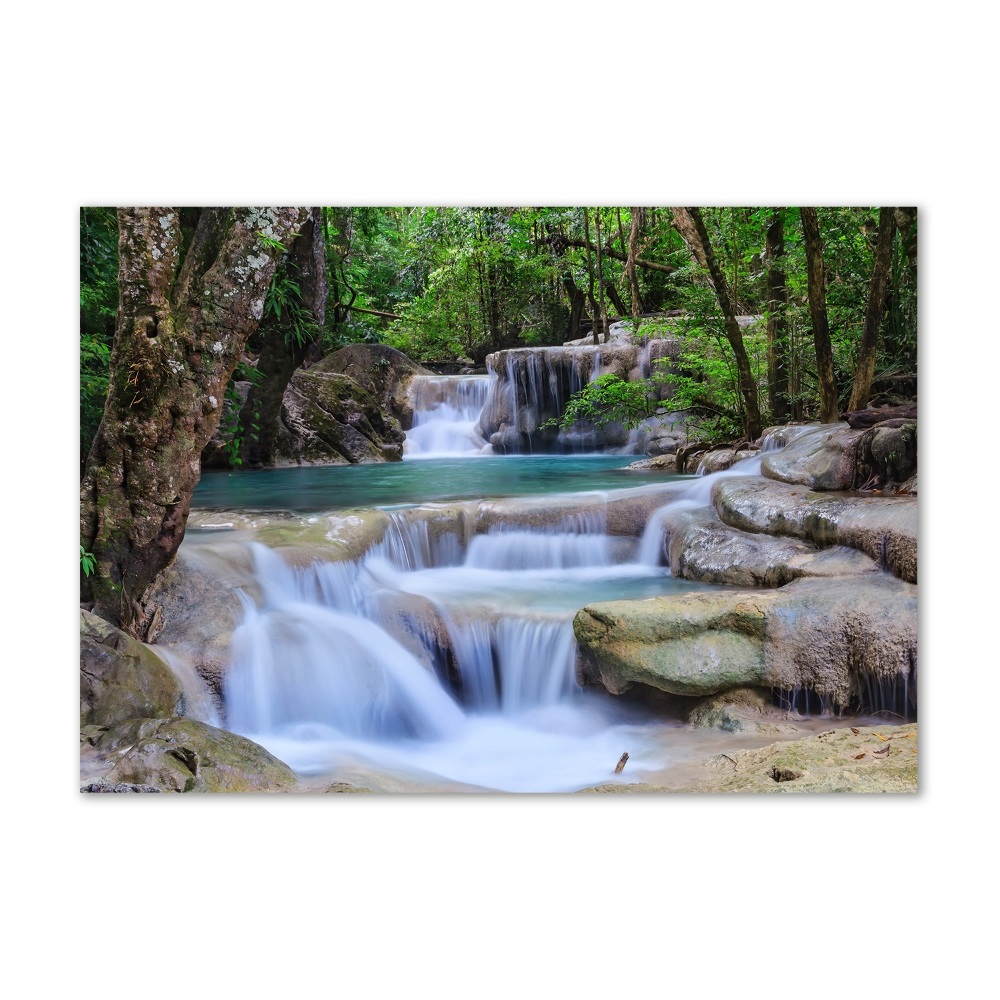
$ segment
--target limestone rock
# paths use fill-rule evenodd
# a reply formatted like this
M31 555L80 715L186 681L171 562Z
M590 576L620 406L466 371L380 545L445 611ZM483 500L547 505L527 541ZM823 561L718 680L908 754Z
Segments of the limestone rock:
M745 531L790 536L807 540L819 546L840 545L860 550L906 581L917 583L918 506L916 496L835 496L754 477L722 479L712 489L712 500L721 519L727 524Z
M660 522L668 540L669 563L674 576L706 583L742 586L778 587L804 576L829 577L878 572L878 566L873 559L851 548L840 546L819 550L815 545L792 538L756 534L734 528L722 522L711 507L679 508L663 515Z
M852 707L869 684L904 683L916 697L917 588L880 572L860 576L797 580L777 590L695 592L634 601L601 602L587 606L575 615L574 629L579 645L578 672L584 683L595 683L618 695L637 683L672 694L706 696L739 687L809 689L836 708Z
M691 710L687 719L695 727L720 729L725 732L748 732L773 733L798 731L796 726L788 722L788 713L777 708L758 690L750 688L737 688L700 700Z
M181 686L170 668L147 646L82 608L80 614L80 726L109 726L128 719L161 717L180 713L182 709L182 693Z
M780 451L763 453L761 472L765 477L787 483L806 486L815 490L849 490L856 486L856 444L865 431L850 429L845 422L822 425L814 425L795 433L790 442Z
M407 389L410 379L416 375L433 375L431 371L414 362L401 352L387 345L375 344L351 344L327 356L309 370L316 372L323 372L348 376L370 393L378 402L382 411L397 419L405 430L412 426L412 408L407 395Z
M267 792L292 790L298 780L290 768L263 748L242 736L189 719L177 718L131 720L109 729L97 742L96 750L108 767L100 783L111 785L136 785L177 792Z
M404 435L397 419L383 411L377 399L358 383L347 376L324 371L317 365L309 369L299 369L292 378L283 398L275 448L275 466L355 463L401 460Z

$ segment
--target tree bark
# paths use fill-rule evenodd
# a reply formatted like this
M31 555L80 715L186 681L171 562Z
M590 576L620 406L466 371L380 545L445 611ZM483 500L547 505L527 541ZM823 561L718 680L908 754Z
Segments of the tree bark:
M600 318L599 309L594 292L594 275L591 251L589 217L589 211L585 206L584 211L585 233L586 239L585 243L589 286L588 297L591 305L593 340L595 346L599 344L599 334Z
M836 422L839 418L839 405L825 300L825 273L817 210L813 207L800 208L806 251L808 294L817 362L820 400L820 422L825 423Z
M637 207L630 207L631 221L626 260L626 272L631 293L632 306L633 332L637 332L639 324L639 317L641 313L641 301L636 272L640 218L641 209Z
M867 405L874 373L879 332L882 322L886 288L892 261L892 244L895 231L895 208L881 207L879 215L879 229L872 276L870 283L865 319L854 383L847 409L851 411L861 410Z
M265 316L251 340L260 344L260 353L257 364L260 380L252 385L240 414L242 437L241 458L251 467L272 466L274 461L274 449L283 397L289 381L304 359L312 341L296 335L290 314L285 310L281 317ZM328 290L326 270L324 228L321 223L321 208L316 207L303 225L299 236L294 239L287 255L279 265L279 273L283 272L299 286L300 307L314 326L317 334L322 331L325 319Z
M91 578L81 578L84 596L92 596L96 613L135 636L144 638L151 615L141 606L149 587L173 558L183 538L192 494L200 476L200 454L219 422L226 385L249 337L262 317L265 295L285 244L310 216L306 208L203 209L181 266L182 235L178 210L171 208L119 209L119 303L107 401L81 485L81 544L95 556L96 568Z
M601 239L600 207L597 207L595 215L596 258L598 278L598 289L602 340L606 343L608 339L608 322L604 287L605 283L603 273Z
M787 365L787 352L786 313L788 297L782 260L785 256L782 208L774 208L771 213L766 229L766 245L765 254L767 262L766 288L767 300L768 386L769 407L773 420L777 423L787 422L789 415L789 389Z
M744 407L744 427L747 438L752 442L760 437L762 429L756 385L753 378L740 327L737 320L731 292L712 248L700 209L695 207L671 209L676 224L680 219L678 230L684 238L696 260L703 259L709 272L724 319L726 334L736 360L739 388Z

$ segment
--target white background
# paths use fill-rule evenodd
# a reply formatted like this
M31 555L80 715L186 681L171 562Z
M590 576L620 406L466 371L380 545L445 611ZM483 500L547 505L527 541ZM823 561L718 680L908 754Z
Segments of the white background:
M167 6L108 2L7 12L1 68L4 98L3 389L4 760L5 768L4 978L18 995L297 997L311 992L370 997L863 995L867 997L974 995L995 937L994 728L995 608L994 471L997 397L996 34L968 2L923 14L911 3L717 3L684 10L587 3L478 5L368 3L366 17L337 8L175 1ZM76 725L78 442L78 208L84 204L917 204L920 224L921 536L921 793L907 797L196 797L79 795Z

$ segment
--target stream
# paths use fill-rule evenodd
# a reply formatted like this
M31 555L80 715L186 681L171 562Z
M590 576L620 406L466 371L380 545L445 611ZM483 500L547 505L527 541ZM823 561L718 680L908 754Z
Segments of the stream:
M673 577L664 562L659 513L652 516L641 539L609 535L604 512L613 498L671 485L670 503L707 504L712 483L720 476L759 474L759 457L712 476L684 477L622 472L635 455L494 456L474 427L488 394L487 377L414 378L415 415L401 463L206 474L195 493L194 507L322 514L359 506L382 508L392 520L385 537L357 561L291 566L260 542L249 541L257 599L242 592L243 618L234 631L223 697L223 726L261 744L292 767L307 783L351 779L373 788L526 792L570 791L608 782L676 782L690 764L726 747L760 746L777 738L694 730L627 699L581 688L576 679L573 616L587 603L710 588ZM570 512L540 525L501 521L476 531L467 514L476 501L498 497L554 498ZM234 532L190 528L184 545L233 544ZM433 518L413 518L414 507L435 507ZM617 776L613 768L625 751L628 766ZM441 501L461 501L441 511Z

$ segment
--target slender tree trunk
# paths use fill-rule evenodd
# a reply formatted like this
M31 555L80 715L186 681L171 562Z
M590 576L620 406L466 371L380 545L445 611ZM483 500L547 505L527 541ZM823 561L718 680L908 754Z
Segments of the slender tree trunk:
M744 404L744 429L749 442L759 438L762 430L757 391L729 287L711 245L699 207L671 208L678 230L684 238L696 260L702 257L709 272L724 319L726 334L736 361L739 390Z
M641 209L637 207L630 207L631 221L626 262L626 272L631 293L632 308L631 313L633 321L633 332L638 332L642 307L636 272L636 261L638 249L640 218Z
M838 396L825 300L825 271L817 210L813 207L800 208L806 251L808 294L817 362L820 400L820 419L822 423L836 422L839 418Z
M591 252L589 217L589 211L585 206L584 212L586 253L589 285L588 295L591 306L593 321L592 328L594 345L599 345L599 309L595 295L594 284L595 280Z
M309 217L308 208L203 209L181 266L182 242L178 211L172 208L119 209L119 303L107 401L81 485L81 544L96 556L95 574L82 582L84 596L92 596L97 614L142 639L150 621L142 603L151 584L173 558L183 538L193 490L200 476L200 454L219 423L226 386L249 336L262 318L265 295L282 251L274 242L287 243Z
M251 386L240 415L242 437L241 458L251 467L271 466L274 461L274 449L283 397L289 381L304 359L312 341L297 335L286 309L280 318L270 316L264 318L252 340L261 342L257 367L262 379ZM302 227L300 234L292 243L287 256L279 266L299 287L300 306L318 334L323 330L328 292L323 225L319 224L321 208L311 209L311 216Z
M769 406L773 420L777 423L785 423L789 416L789 389L787 365L788 348L786 326L787 293L783 260L785 253L782 208L773 208L766 229L766 244L767 274L766 278L767 300L768 386Z
M629 310L626 306L617 289L612 281L609 280L604 283L604 289L619 317L625 316L629 314ZM604 319L605 326L609 325L606 315Z
M600 208L598 207L595 213L596 260L598 277L598 290L602 339L606 343L608 339L608 321L605 297L605 283L603 273L601 238L601 231Z
M563 276L563 284L569 300L570 313L566 339L570 340L579 339L579 327L585 311L585 293L577 287L571 275L567 274Z
M847 407L848 411L861 410L868 404L874 373L879 330L882 322L886 288L892 260L892 246L895 229L894 208L882 207L879 214L879 230L872 276L870 283L865 320L852 393Z

